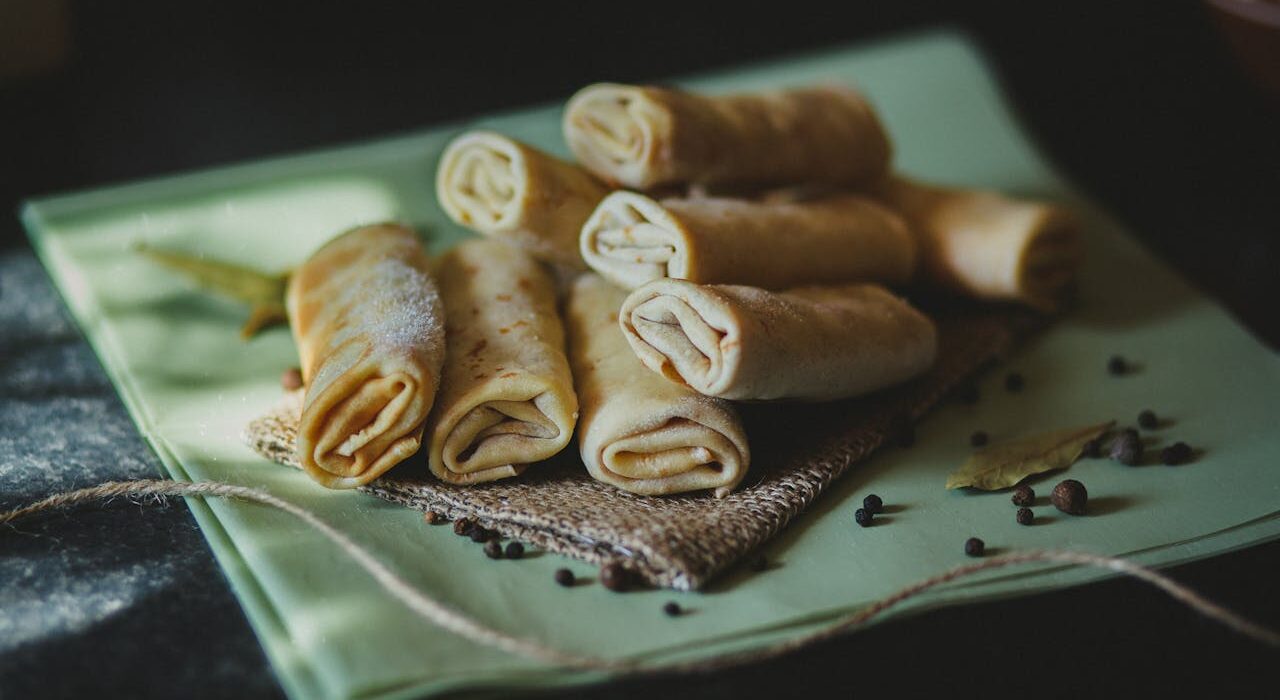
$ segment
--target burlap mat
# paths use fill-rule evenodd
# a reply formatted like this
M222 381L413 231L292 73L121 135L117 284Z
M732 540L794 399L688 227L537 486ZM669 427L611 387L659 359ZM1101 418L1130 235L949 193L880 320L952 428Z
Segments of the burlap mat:
M411 460L361 490L421 511L434 511L452 519L468 517L504 536L597 564L622 560L643 582L685 591L700 588L718 573L773 536L810 505L844 471L901 432L971 374L1008 351L1018 339L1038 325L1036 319L1016 310L954 312L940 323L940 354L933 371L908 384L858 400L822 404L742 405L753 455L750 470L740 489L720 500L706 494L660 497L634 496L589 478L572 445L555 460L530 468L519 477L476 486L453 486L434 479L423 464ZM254 450L273 461L297 467L293 446L301 403L300 390L246 428L245 439Z

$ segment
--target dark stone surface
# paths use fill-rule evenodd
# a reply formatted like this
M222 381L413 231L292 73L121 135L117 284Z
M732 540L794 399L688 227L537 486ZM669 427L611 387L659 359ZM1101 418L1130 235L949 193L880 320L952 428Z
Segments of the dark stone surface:
M558 98L595 79L649 80L952 21L972 33L994 61L1017 112L1056 165L1178 269L1223 301L1273 348L1280 340L1280 236L1276 236L1280 114L1244 85L1199 3L1075 3L937 2L850 4L847 16L832 16L828 6L791 2L727 19L721 4L694 4L619 19L575 4L527 3L452 20L433 5L398 10L277 3L70 3L75 47L65 68L51 74L0 86L0 204L12 212L21 198L375 137L491 110ZM106 509L84 509L0 529L0 697L272 697L282 692L185 505L143 509L121 501ZM747 697L877 693L954 695L960 687L1021 696L1244 694L1278 686L1275 654L1182 610L1137 582L1113 581L1035 597L934 611L764 664L695 677L636 680L572 691L573 697ZM157 462L139 438L94 357L66 316L12 218L0 217L0 508L105 480L158 476ZM1280 542L1173 569L1175 577L1259 620L1280 627L1280 597L1275 595Z

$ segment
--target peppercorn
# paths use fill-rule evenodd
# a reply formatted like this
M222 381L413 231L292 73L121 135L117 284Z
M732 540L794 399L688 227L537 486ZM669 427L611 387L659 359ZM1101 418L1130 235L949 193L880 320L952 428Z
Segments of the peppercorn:
M476 525L469 531L469 536L472 541L478 543L483 543L494 539L494 533L486 528Z
M1119 355L1114 355L1108 360L1107 369L1110 374L1117 376L1122 375L1128 372L1128 364L1125 358Z
M1034 520L1034 513L1030 507L1020 507L1016 513L1016 519L1017 523L1024 526L1033 524Z
M1017 506L1026 507L1033 505L1035 498L1034 490L1029 486L1024 484L1017 487L1012 494L1012 503Z
M505 557L511 559L521 559L525 553L525 549L523 544L514 540L513 542L508 543L505 549Z
M1051 500L1054 506L1062 512L1074 515L1081 515L1085 513L1088 497L1087 489L1080 481L1068 479L1057 484L1051 494Z
M564 587L572 587L575 583L575 577L572 571L566 568L560 568L555 571L554 576L554 580L560 585Z
M1190 460L1193 454L1193 450L1187 443L1179 441L1161 450L1160 458L1163 464L1171 466L1183 464Z
M1151 409L1147 409L1140 412L1138 416L1138 423L1140 427L1146 430L1156 429L1159 425L1159 421L1155 413Z
M501 544L496 540L489 540L483 548L485 555L491 559L502 559L503 551Z
M873 514L881 512L883 509L883 501L877 494L871 494L863 498L863 506L866 511Z
M1007 375L1005 379L1005 387L1008 392L1020 392L1024 386L1025 381L1023 376L1019 373L1013 372Z
M469 536L476 525L475 521L469 518L462 518L455 521L453 527L454 533L461 536Z
M971 557L981 557L985 551L985 543L980 539L976 537L971 537L964 542L964 550L965 554Z
M855 522L862 527L867 527L871 525L873 518L873 514L864 508L860 508L855 511Z
M281 375L280 380L281 387L287 391L292 391L303 387L304 384L300 369L296 367L287 368Z
M424 515L425 522L432 525L436 525L446 521L447 519L440 513L433 511L427 511Z
M988 442L988 435L983 431L975 431L970 435L969 440L971 446L976 447L980 447L985 446Z
M628 570L621 564L617 562L611 562L600 568L600 582L608 589L617 592L625 591L629 587L630 581L630 576Z
M974 384L966 384L961 386L957 393L957 397L963 404L970 405L976 404L980 397L978 387Z
M662 609L667 616L674 617L678 616L683 613L681 606L677 603L673 601L665 603Z
M1140 463L1143 453L1143 445L1137 431L1131 428L1126 428L1117 435L1113 441L1110 450L1111 458L1125 465L1134 466Z

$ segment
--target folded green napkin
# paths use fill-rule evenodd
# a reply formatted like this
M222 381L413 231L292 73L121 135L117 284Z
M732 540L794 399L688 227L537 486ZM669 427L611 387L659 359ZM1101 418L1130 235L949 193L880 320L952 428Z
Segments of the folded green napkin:
M766 550L780 566L763 574L731 573L700 595L657 591L616 595L594 585L565 590L551 580L558 566L590 576L589 568L550 554L493 563L471 542L422 523L420 514L359 493L325 491L297 472L257 458L239 439L243 426L279 398L279 372L297 362L287 331L275 330L246 343L236 336L245 310L202 293L133 252L140 241L275 270L297 263L327 238L355 224L397 217L425 228L437 253L461 235L434 203L433 171L444 143L462 128L488 127L564 155L557 106L521 111L366 144L32 202L23 213L33 242L149 443L175 479L212 479L265 488L322 515L421 588L494 627L576 651L616 657L693 658L791 636L917 579L964 561L962 542L974 534L999 551L1051 547L1130 556L1146 564L1171 564L1245 546L1280 535L1280 451L1273 424L1280 411L1280 362L1218 307L1147 254L1050 170L1012 120L986 66L964 38L948 33L934 33L704 76L684 84L714 91L836 80L856 82L874 99L895 139L897 167L921 178L1056 199L1081 211L1089 250L1079 308L1009 361L1028 384L1020 394L1003 391L998 372L987 378L977 405L945 405L922 422L914 449L885 451L855 468ZM462 689L556 686L600 677L546 666L477 646L417 620L326 541L287 515L244 503L191 500L192 508L288 692L295 697L395 697ZM1041 505L1037 526L1017 526L1007 495L944 491L947 474L968 456L968 434L981 428L995 440L1114 418L1129 424L1148 406L1173 422L1153 433L1165 444L1182 439L1205 451L1192 465L1128 467L1106 460L1082 461L1069 474L1089 485L1092 514L1073 518ZM1033 566L960 582L913 602L915 608L1051 589L1099 578L1098 571ZM855 527L852 512L870 491L897 507L876 528ZM1106 374L1107 358L1118 353L1133 359L1140 369L1124 378ZM659 608L672 598L697 614L668 619ZM1058 476L1036 484L1045 493Z

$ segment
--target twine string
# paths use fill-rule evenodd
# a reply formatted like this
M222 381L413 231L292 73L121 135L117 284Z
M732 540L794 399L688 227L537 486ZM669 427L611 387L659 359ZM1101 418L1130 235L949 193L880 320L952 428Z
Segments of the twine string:
M262 490L213 481L185 482L166 480L140 480L108 483L58 494L0 514L0 524L61 508L122 497L220 497L258 503L289 513L315 529L350 557L386 591L426 621L475 642L524 657L564 667L632 674L683 671L707 671L774 658L853 630L885 612L936 587L989 570L1032 563L1058 563L1101 568L1151 584L1180 603L1242 635L1268 645L1280 647L1280 633L1237 614L1156 571L1124 559L1064 550L1029 550L997 556L953 568L904 587L810 633L759 648L700 660L651 664L570 653L540 642L500 631L450 607L417 588L384 565L374 555L310 511Z

